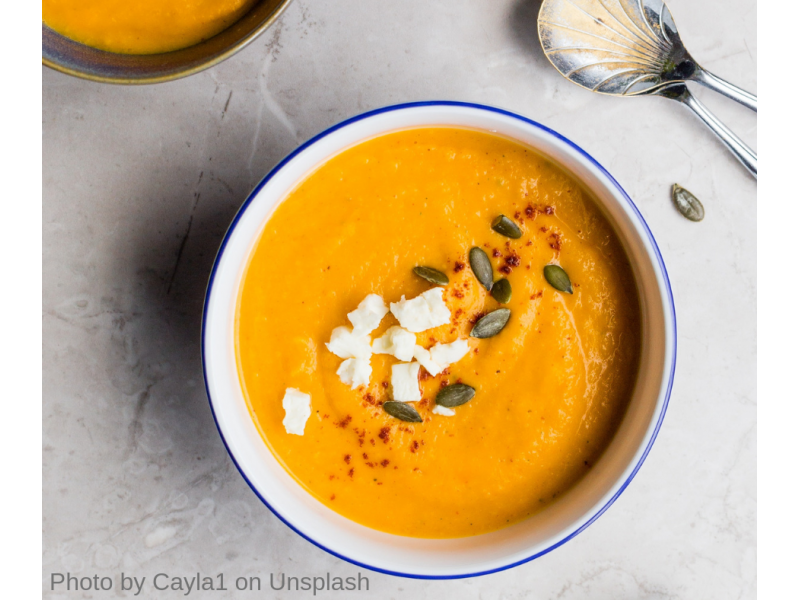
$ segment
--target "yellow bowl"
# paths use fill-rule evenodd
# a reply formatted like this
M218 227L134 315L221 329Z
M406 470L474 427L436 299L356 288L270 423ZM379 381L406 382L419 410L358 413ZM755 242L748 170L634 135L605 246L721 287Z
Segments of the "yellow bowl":
M44 65L70 75L101 82L121 84L145 84L165 82L194 74L219 63L242 49L270 26L286 8L291 0L260 0L238 21L215 36L195 45L168 53L134 55L114 53L90 47L70 39L42 24L42 61Z

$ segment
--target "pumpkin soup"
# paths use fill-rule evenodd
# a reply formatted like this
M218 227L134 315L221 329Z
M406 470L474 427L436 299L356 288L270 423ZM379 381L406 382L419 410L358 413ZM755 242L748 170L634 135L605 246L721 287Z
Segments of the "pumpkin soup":
M241 284L235 326L239 374L251 414L267 446L292 476L319 501L349 519L380 531L421 538L453 538L494 531L534 514L566 492L595 464L614 434L626 410L636 378L641 346L640 309L631 267L616 234L587 192L570 176L531 149L505 138L473 130L441 127L404 130L366 141L338 154L310 173L272 212L252 252Z
M49 27L67 37L89 46L112 52L126 54L150 54L172 51L196 44L217 34L237 21L255 4L256 0L43 0L42 7L43 20Z

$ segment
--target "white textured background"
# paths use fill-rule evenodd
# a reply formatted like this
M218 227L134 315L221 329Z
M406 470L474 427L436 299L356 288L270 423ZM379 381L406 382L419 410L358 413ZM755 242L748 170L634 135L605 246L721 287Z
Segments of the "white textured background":
M199 325L204 288L214 254L232 215L258 180L296 145L343 118L387 104L424 99L453 99L498 105L542 122L577 142L611 171L639 206L661 247L674 287L679 323L678 371L671 403L657 443L635 481L606 514L576 539L534 562L500 574L452 582L420 582L367 573L372 590L361 597L425 599L498 598L564 599L703 598L755 598L755 328L756 184L684 107L662 99L615 99L591 94L562 79L543 57L536 35L537 1L521 0L329 0L295 0L277 24L248 48L217 67L184 80L146 87L117 87L78 80L43 69L44 200L44 563L43 586L47 598L118 597L120 592L50 593L49 572L117 576L120 571L140 575L259 575L354 575L360 570L321 551L289 530L261 504L233 467L216 432L205 397L200 366ZM669 4L687 47L708 70L756 92L756 1L671 0ZM747 110L702 89L698 94L722 120L755 147L756 117ZM706 205L706 219L698 225L682 219L670 204L669 188L676 181L693 191ZM232 591L191 595L195 598L291 598L311 593L238 594ZM179 598L181 593L152 594L146 597ZM360 597L353 594L331 593L320 598Z

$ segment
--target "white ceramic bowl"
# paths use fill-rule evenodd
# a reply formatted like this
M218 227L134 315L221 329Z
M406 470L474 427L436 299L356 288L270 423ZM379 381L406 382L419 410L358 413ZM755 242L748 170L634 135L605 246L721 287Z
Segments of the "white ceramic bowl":
M486 574L521 564L556 548L582 531L607 509L632 480L652 446L666 410L673 379L676 354L676 327L673 299L666 270L653 236L633 202L607 171L578 146L544 126L509 112L485 106L452 102L425 102L388 107L355 117L325 131L298 148L268 174L246 200L227 232L211 274L203 316L203 362L208 395L219 431L235 464L257 495L286 524L314 544L349 562L385 573L422 578L453 578ZM615 228L631 260L643 313L643 348L640 369L632 400L618 431L596 465L567 494L541 512L517 524L495 532L467 538L436 540L402 537L373 530L342 517L313 498L284 470L261 438L249 414L238 377L234 345L234 321L238 293L248 259L261 230L278 202L311 170L339 152L369 138L401 129L428 126L457 126L497 133L533 147L567 170L594 193L606 215Z

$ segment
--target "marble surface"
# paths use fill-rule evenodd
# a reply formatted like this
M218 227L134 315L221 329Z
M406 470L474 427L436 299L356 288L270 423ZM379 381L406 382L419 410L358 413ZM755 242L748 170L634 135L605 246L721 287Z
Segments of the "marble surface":
M572 542L533 562L496 575L450 582L415 581L369 573L369 594L321 593L318 598L580 598L755 598L756 418L755 381L756 183L683 106L660 99L616 99L591 94L562 79L542 56L536 35L537 2L525 0L413 0L380 2L295 0L278 23L243 52L213 69L177 82L143 87L117 87L78 80L43 69L44 574L46 598L133 597L118 590L120 572L151 578L156 574L250 576L275 574L355 576L359 569L321 551L292 532L264 507L237 473L216 432L204 393L199 357L199 327L203 293L212 260L228 222L254 184L289 151L324 128L360 112L392 103L426 99L453 99L498 105L538 120L581 144L615 175L641 209L661 247L674 286L679 326L678 369L671 404L657 443L635 481L606 514ZM687 46L704 67L756 92L756 2L673 0L669 4ZM699 96L734 130L755 147L756 117L745 109L701 89ZM116 577L111 592L49 592L50 572ZM704 200L707 218L698 225L683 219L670 204L669 188L678 181ZM203 598L289 597L311 593L238 593L232 590L191 594ZM152 592L138 597L180 597L182 592Z

